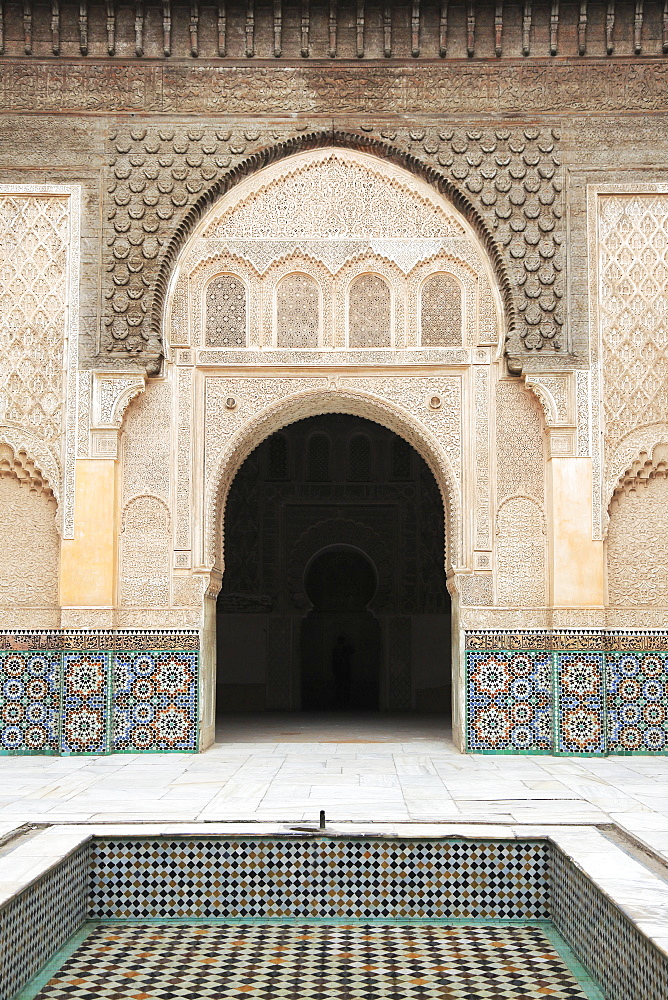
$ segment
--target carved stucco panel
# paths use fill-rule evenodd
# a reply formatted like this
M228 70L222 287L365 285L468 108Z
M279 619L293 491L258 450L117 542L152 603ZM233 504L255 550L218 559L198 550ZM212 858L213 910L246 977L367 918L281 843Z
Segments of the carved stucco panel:
M124 455L123 505L139 494L152 493L169 503L172 456L171 436L172 426L172 386L169 382L157 381L148 383L145 391L131 402L126 413L122 434Z
M135 497L124 506L121 521L120 544L119 599L122 607L148 607L167 606L170 602L170 558L171 542L169 509L159 497L144 495Z
M519 381L498 381L496 388L496 443L497 465L496 491L498 504L510 496L519 494L532 497L542 505L545 497L544 447L540 405L530 392Z
M64 498L59 514L65 538L73 535L74 468L77 442L77 394L76 373L78 342L80 243L80 189L79 185L5 184L0 185L0 234L3 268L0 278L0 422L3 438L17 448L27 448L49 480L55 496Z
M414 158L422 173L432 168L479 213L503 257L509 277L503 294L514 299L518 340L511 352L541 349L553 354L565 350L562 307L562 215L563 181L557 129L522 127L504 128L390 129L371 126L367 134L340 134L340 146L356 144L378 154L377 161L385 171L389 164L379 158L393 147ZM112 354L142 351L148 356L160 353L158 314L164 304L156 284L174 230L207 190L225 190L225 175L258 148L267 164L272 160L271 152L299 152L293 126L248 132L249 138L212 126L170 124L160 127L119 126L109 136L107 236L109 281L102 347ZM409 212L413 235L430 233L418 205ZM279 204L276 213L278 231L294 231L294 224ZM389 236L396 236L396 221L406 217L406 197ZM240 223L253 224L253 210L249 207ZM297 191L304 189L304 177L292 179ZM337 142L337 133L322 136L323 143ZM392 195L386 188L381 198L384 205ZM341 184L351 180L340 167ZM329 200L318 197L316 207Z
M409 412L418 427L422 425L433 435L447 456L457 483L461 485L461 473L462 463L461 452L462 379L460 375L425 377L417 376L404 378L375 376L364 378L340 377L341 386L364 392L388 401ZM438 399L438 406L432 405Z
M220 253L202 259L192 271L186 270L186 300L188 305L189 335L185 342L195 347L214 346L206 343L205 331L206 327L206 289L210 281L218 274L233 274L241 280L246 290L246 313L248 344L259 346L261 342L259 335L261 304L260 284L257 273L244 259L221 249ZM173 343L181 342L182 338L177 329Z
M575 372L576 382L577 453L580 458L592 455L591 432L591 411L592 407L591 396L591 379L590 372L585 370L579 370ZM595 476L593 481L597 482Z
M488 366L476 365L473 370L474 385L475 461L475 513L474 548L478 550L491 550L491 491L489 425L490 396L490 371Z
M406 172L390 165L347 150L330 148L280 162L264 170L261 185L252 177L242 182L231 205L223 210L203 233L208 238L241 239L269 237L276 239L301 239L305 237L385 239L463 237L466 230L453 211L448 211L438 194Z
M145 375L135 373L116 376L105 373L95 373L93 381L93 409L92 418L94 427L115 427L120 428L124 414L130 402L135 396L144 391L145 385Z
M499 604L518 607L537 608L545 605L547 601L546 574L547 539L544 513L542 508L533 498L520 496L507 499L499 508L496 519L496 546L497 598Z
M209 484L213 471L219 467L222 454L228 446L230 439L242 433L260 410L292 394L327 388L326 377L282 378L233 378L209 374L205 379L205 429L204 433L205 447L204 481ZM228 407L227 400L234 400L234 406Z
M58 579L60 540L55 521L55 504L49 493L37 490L28 475L21 481L15 475L0 469L0 535L2 542L0 549L0 609L13 608L58 608ZM21 624L25 627L34 627L33 620L28 613Z
M538 399L543 409L547 426L574 425L576 421L575 404L575 397L572 373L557 374L533 373L525 379L526 384L534 393Z
M191 369L179 369L178 374L178 416L177 439L177 461L175 495L176 506L175 517L175 548L179 550L188 550L191 546L192 471L193 428L192 424L193 412L193 374Z
M604 428L604 470L603 501L606 506L618 479L635 458L634 449L650 451L661 440L668 440L665 430L668 410L668 334L665 318L668 311L668 190L658 185L646 185L633 189L610 185L592 191L589 216L594 216L596 242L589 248L595 251L594 270L597 280L594 320L598 324Z
M458 576L457 582L457 586L460 596L461 604L465 606L490 606L494 604L494 599L493 576L490 574L485 576L479 575Z
M486 276L475 272L459 260L440 254L427 262L420 264L411 272L407 285L407 322L408 346L416 346L420 341L420 327L421 293L423 285L430 275L441 272L452 274L457 278L462 290L462 320L457 339L452 340L452 344L458 343L467 346L472 346L485 339L488 333L482 334L480 320L480 283ZM498 340L498 329L495 338Z
M260 283L259 293L262 304L261 329L256 343L279 350L278 342L278 313L277 290L282 280L290 274L297 273L307 275L316 282L318 293L319 321L318 342L320 346L331 347L336 322L333 310L333 284L330 272L318 261L314 261L304 254L299 245L295 243L292 253L288 259L279 260L268 267Z
M92 423L92 405L93 375L91 371L84 371L80 370L77 374L77 447L76 458L89 458L90 444L90 430Z
M665 472L646 480L631 480L611 505L607 545L609 602L612 607L668 606L668 563L664 557L666 541L668 537L668 480Z
M501 380L496 384L496 482L495 555L497 602L514 607L540 607L546 604L547 539L545 517L545 454L540 403L521 382Z

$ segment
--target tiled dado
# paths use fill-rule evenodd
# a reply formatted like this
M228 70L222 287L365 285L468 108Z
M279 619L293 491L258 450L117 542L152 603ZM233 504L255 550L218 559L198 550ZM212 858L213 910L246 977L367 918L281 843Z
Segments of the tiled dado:
M542 753L595 755L668 752L668 631L561 630L491 631L466 632L466 680L467 748L470 752L495 753Z
M0 862L0 999L11 1000L85 921L191 921L248 921L320 918L345 922L384 920L550 920L610 1000L667 1000L668 964L664 882L596 829L549 827L515 832L516 839L498 839L497 828L480 827L473 840L462 831L442 838L428 833L408 838L376 833L306 838L272 834L163 831L147 835L141 827L125 827L100 834L99 828L69 826L66 833L57 828L42 830ZM16 881L15 871L34 872L23 881Z
M0 754L92 754L96 753L193 751L197 749L199 634L195 631L161 631L141 632L127 631L64 631L0 632Z

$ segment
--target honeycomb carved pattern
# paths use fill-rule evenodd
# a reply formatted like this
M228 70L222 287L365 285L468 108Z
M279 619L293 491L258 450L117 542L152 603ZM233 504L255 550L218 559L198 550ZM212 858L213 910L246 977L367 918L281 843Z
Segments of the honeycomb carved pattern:
M10 476L14 478L23 486L27 488L29 492L44 495L47 499L54 500L54 494L46 476L42 473L30 456L23 450L15 451L11 445L0 441L0 476Z
M611 510L617 500L629 492L639 488L649 480L668 476L668 443L660 443L655 446L650 453L642 451L619 480L615 488L611 502Z
M563 176L559 130L543 127L416 129L379 129L376 137L370 124L358 133L335 130L294 135L278 131L262 132L258 129L232 130L206 126L163 125L146 127L121 126L110 132L106 224L107 267L106 306L101 346L104 353L142 355L151 371L161 353L163 309L171 272L182 245L214 201L242 179L273 161L303 150L334 145L365 151L396 162L431 183L467 218L483 242L501 290L509 333L508 353L515 371L522 367L516 356L541 350L556 354L567 350L561 301L563 294L562 259Z

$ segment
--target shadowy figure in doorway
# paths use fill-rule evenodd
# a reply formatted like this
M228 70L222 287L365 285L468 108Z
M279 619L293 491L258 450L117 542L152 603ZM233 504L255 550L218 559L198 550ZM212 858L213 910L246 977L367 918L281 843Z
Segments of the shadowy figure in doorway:
M344 635L339 635L333 648L332 657L332 669L335 685L335 700L337 708L345 710L350 706L352 681L352 658L355 651L353 645L347 641Z

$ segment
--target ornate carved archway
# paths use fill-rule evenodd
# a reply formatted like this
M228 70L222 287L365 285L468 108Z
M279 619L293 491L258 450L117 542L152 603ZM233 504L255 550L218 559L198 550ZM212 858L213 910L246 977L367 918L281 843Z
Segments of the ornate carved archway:
M267 437L289 424L307 417L329 413L345 413L373 420L402 437L418 451L433 473L442 497L444 506L446 565L457 565L462 546L462 518L459 486L446 451L438 439L407 410L395 403L374 395L332 385L331 389L294 393L274 404L264 408L246 422L236 434L231 437L207 485L205 501L205 558L212 567L222 571L224 564L224 518L226 502L230 487L240 467L253 450Z
M518 312L515 302L517 291L511 280L505 259L487 223L473 203L445 173L427 165L416 157L389 143L356 133L333 129L298 136L257 152L217 179L195 202L175 230L162 256L158 273L154 281L150 311L150 328L147 338L154 346L163 342L167 297L179 261L192 236L220 199L244 181L276 162L310 151L335 147L359 152L402 168L417 179L429 185L436 195L441 195L466 222L481 245L500 293L503 309L503 325L507 339L516 329Z

